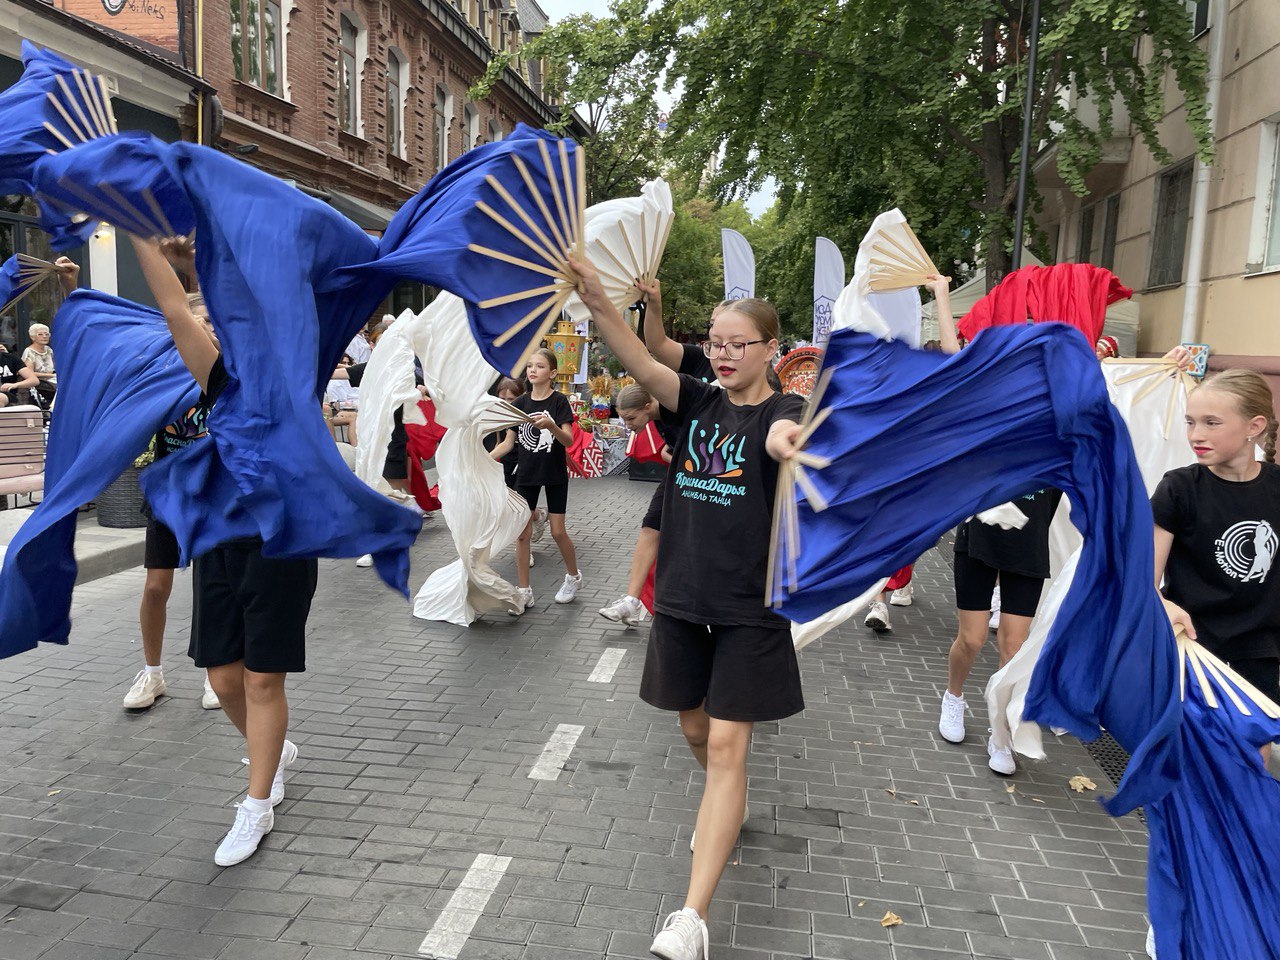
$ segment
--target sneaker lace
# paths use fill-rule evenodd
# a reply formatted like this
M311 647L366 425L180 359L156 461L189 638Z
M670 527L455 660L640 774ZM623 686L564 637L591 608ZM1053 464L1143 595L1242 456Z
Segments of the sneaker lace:
M234 843L245 839L252 833L257 821L261 814L255 814L246 808L240 803L236 803L237 816L227 837Z
M963 719L965 707L964 701L960 698L950 697L944 702L944 712L948 721L955 722Z
M148 677L148 671L144 669L136 675L129 693L139 692L144 688Z
M705 960L709 957L709 933L706 924L683 910L669 915L663 929L669 930L681 937L687 943L693 943L701 939L703 948L702 955Z

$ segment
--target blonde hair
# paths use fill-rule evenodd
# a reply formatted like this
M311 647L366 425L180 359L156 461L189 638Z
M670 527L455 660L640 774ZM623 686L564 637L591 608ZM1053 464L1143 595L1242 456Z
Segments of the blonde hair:
M35 322L29 325L28 330L29 337L34 337L35 334L39 333L43 333L51 336L51 331L49 326L43 323Z
M1236 401L1237 409L1244 418L1250 420L1256 417L1265 417L1266 423L1261 442L1267 462L1275 462L1277 426L1272 392L1265 379L1257 372L1241 369L1229 369L1215 374L1204 381L1198 389L1211 389L1230 395Z
M639 410L647 408L652 401L651 395L644 387L637 383L633 383L623 388L617 395L616 406L619 411L626 410Z
M766 340L778 340L780 336L780 321L776 308L767 301L755 298L745 298L737 300L723 302L713 314L713 318L725 312L735 312L749 319L755 327L760 337Z

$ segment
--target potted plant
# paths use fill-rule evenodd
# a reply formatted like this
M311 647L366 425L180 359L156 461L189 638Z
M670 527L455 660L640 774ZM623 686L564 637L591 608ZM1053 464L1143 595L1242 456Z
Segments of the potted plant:
M96 500L98 526L113 528L132 528L145 527L149 520L144 511L144 500L139 481L140 472L154 461L154 438L151 443L118 478L109 485Z

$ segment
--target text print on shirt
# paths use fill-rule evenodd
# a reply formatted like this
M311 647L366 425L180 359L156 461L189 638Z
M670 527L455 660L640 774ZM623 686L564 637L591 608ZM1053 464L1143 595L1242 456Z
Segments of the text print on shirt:
M1271 568L1280 540L1272 527L1266 520L1236 522L1216 540L1215 556L1219 565L1226 574L1242 582L1258 581L1264 582Z
M518 438L521 445L526 450L537 453L551 450L554 442L554 438L550 430L544 429L539 430L529 423L525 423L520 428Z
M689 424L686 454L675 481L683 497L711 502L723 506L730 506L735 498L746 495L745 485L723 482L742 476L745 457L746 437L726 432L722 437L722 429L718 423L710 427L695 418Z

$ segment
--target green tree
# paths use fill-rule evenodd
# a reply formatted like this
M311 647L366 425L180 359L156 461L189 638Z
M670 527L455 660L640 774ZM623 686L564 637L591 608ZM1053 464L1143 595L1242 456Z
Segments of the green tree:
M591 203L638 194L641 186L659 174L662 151L656 95L665 52L651 53L652 26L645 21L643 0L617 0L611 19L584 15L569 16L549 26L543 34L516 53L498 53L470 94L475 100L485 99L515 57L542 60L546 67L543 93L550 101L561 103L561 119L553 127L557 132L575 134L586 149L588 162L588 198ZM616 29L623 21L629 25L626 31Z
M1192 39L1184 0L1044 0L1039 70L1028 85L1026 60L1030 5L1016 0L661 0L651 11L631 2L616 5L612 28L625 50L644 41L649 70L659 49L670 57L666 83L680 91L664 149L692 176L713 156L720 160L710 188L720 198L739 196L772 176L792 198L786 213L806 205L816 226L825 208L864 225L872 214L895 204L901 207L945 270L980 246L993 282L1009 265L1024 90L1033 98L1035 142L1052 136L1058 143L1058 167L1065 181L1079 192L1112 129L1114 103L1123 103L1135 131L1160 160L1170 159L1159 138L1167 70L1186 98L1188 119L1206 160L1213 154L1204 111L1205 58ZM1098 123L1084 123L1060 94L1068 87L1097 104Z

